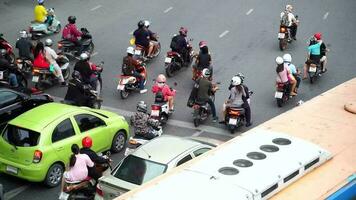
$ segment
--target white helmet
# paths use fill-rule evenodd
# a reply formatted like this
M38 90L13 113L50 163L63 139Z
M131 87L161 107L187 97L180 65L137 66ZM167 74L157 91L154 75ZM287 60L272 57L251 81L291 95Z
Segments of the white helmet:
M231 81L231 83L233 86L237 86L241 84L242 81L240 77L238 76L234 76Z
M90 57L89 56L88 54L84 52L85 53L81 53L80 56L80 60L86 60Z
M291 63L292 62L292 58L290 54L286 53L288 54L284 54L283 57L284 62L288 62Z
M147 29L150 25L150 22L147 20L144 21L144 25Z
M53 42L52 40L48 38L48 39L45 40L45 46L52 46Z
M286 5L285 9L290 12L292 12L293 6L288 4L289 5Z
M203 69L202 73L203 77L208 78L211 76L211 72L208 68L204 68L206 69Z
M134 52L134 48L130 46L131 47L128 47L126 51L128 54L132 54L133 56Z
M24 30L23 30L19 32L20 38L27 38L27 32Z
M278 56L278 58L277 56L275 60L277 64L282 64L284 62L282 57Z

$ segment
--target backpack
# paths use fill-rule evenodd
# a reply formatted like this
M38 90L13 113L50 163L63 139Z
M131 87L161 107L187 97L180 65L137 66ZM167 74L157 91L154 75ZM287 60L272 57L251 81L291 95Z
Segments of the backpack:
M178 35L177 35L173 37L171 42L170 47L172 50L177 50L179 48L178 43Z
M283 13L284 13L281 19L281 25L285 26L289 26L288 14L285 10Z

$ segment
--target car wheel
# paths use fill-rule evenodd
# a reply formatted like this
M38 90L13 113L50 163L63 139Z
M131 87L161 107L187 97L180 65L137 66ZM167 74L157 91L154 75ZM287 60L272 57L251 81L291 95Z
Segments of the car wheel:
M53 187L58 186L61 182L61 180L63 175L64 169L62 165L58 163L54 163L49 169L47 173L46 177L44 181L45 185L47 185L49 187Z
M121 151L125 148L126 144L126 135L123 131L119 131L114 137L112 142L111 151L115 153L117 153Z

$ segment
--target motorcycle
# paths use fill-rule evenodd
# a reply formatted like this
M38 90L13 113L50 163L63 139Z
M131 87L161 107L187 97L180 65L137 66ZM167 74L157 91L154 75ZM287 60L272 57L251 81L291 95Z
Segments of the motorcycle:
M321 63L317 63L319 64L309 64L308 70L309 80L310 78L310 83L313 84L322 73L321 67Z
M32 71L33 65L31 60L26 58L17 58L16 61L17 68L23 72L24 74L29 75Z
M276 87L275 98L277 102L277 106L280 107L291 98L290 94L291 86L289 83L284 83L276 82Z
M289 42L290 43L293 41L290 38L290 34L288 28L288 27L281 25L280 26L278 36L279 43L279 47L281 51L285 50ZM297 23L293 25L296 25L297 26L299 21L297 20ZM296 16L296 20L297 18L298 19L298 16Z
M190 67L193 61L194 53L194 51L191 44L191 41L193 41L193 39L190 39L188 45L189 59L188 64L186 64L184 63L182 55L176 52L171 50L172 51L167 52L167 55L165 59L165 67L166 75L169 77L173 77L175 73L179 71L183 66L188 68L189 67Z
M31 81L35 84L35 88L42 90L46 88L54 85L58 83L58 79L54 74L54 72L50 72L50 69L38 68L34 65L32 72L33 76ZM64 80L68 79L70 75L69 60L66 56L61 56L56 60L58 65L60 66L63 76Z
M151 115L150 113L151 118L156 119L163 125L164 125L167 123L168 119L171 114L169 111L169 106L168 101L165 101L162 92L157 92L155 96L155 99L154 104L151 105Z
M154 34L153 39L157 44L157 46L153 49L153 53L152 58L147 57L148 51L148 49L143 46L139 45L136 45L135 44L135 39L136 38L132 37L129 42L131 46L135 45L135 46L135 52L134 56L136 60L137 59L144 61L149 61L155 58L160 54L161 50L161 45L159 41L158 40L158 35L156 34Z
M14 54L12 45L5 39L3 34L1 32L0 34L0 49L5 49L7 53L6 52L5 58L11 63L15 63L15 54Z
M132 76L121 75L119 79L119 83L117 87L117 89L120 93L121 98L124 99L128 98L129 94L133 92L138 91L140 90L139 85L140 79L139 81L136 77ZM146 86L147 78L146 64L142 63L140 67L137 70L145 80L144 83Z
M52 16L53 18L52 24L50 27L48 23L41 23L34 21L32 21L30 27L29 26L29 31L32 40L37 40L44 36L49 35L60 33L61 29L61 23L58 19L54 13L54 8L51 8L46 11L50 13L52 10L53 14Z
M79 47L75 45L75 43L65 39L61 40L57 43L58 47L58 49L61 53L70 57L72 57L76 58L76 56L85 51L86 52L90 52L88 53L92 54L94 50L94 44L92 38L92 36L89 31L85 28L81 28L81 32L83 33L79 42L82 46L82 50L80 53Z
M192 108L194 109L193 114L193 122L195 127L197 127L211 115L211 109L209 105L206 101L203 101L195 100L193 105ZM214 103L215 99L215 92L212 93L210 97L213 101ZM216 87L216 84L214 84L213 87ZM219 84L218 82L217 84Z
M11 69L7 69L2 71L0 69L0 86L11 88L9 81L8 74L9 76L10 72L15 74L19 85L18 89L22 90L27 88L28 83L26 78L22 71L20 71L17 67L13 66L12 67Z

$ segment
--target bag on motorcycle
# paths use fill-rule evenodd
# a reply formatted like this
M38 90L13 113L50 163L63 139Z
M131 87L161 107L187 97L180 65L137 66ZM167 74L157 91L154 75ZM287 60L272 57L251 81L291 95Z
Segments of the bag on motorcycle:
M190 95L188 99L187 105L188 107L192 107L193 106L195 101L197 98L198 91L199 85L197 82L192 89Z

